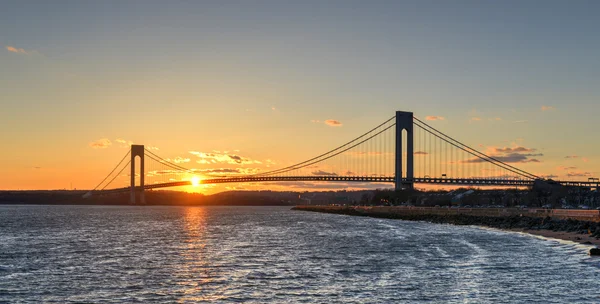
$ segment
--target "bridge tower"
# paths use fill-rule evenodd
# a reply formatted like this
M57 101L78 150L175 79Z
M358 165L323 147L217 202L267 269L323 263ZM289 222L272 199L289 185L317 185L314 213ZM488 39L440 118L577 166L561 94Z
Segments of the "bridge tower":
M131 171L130 175L131 179L130 202L132 204L136 204L136 195L135 178L136 174L135 165L135 159L138 155L140 158L140 203L145 205L144 186L144 179L145 175L144 164L144 145L131 145L131 161L130 165Z
M395 157L395 190L409 189L413 189L414 185L414 166L413 159L414 155L413 136L413 112L396 111L396 134ZM403 176L403 164L402 160L403 152L403 131L406 130L407 142L407 151L406 176Z

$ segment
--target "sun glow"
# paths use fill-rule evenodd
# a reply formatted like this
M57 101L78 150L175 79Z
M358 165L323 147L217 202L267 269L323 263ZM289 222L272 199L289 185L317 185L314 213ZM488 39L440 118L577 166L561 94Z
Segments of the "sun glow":
M196 187L200 185L200 183L201 179L199 177L195 176L191 178L191 182L192 186Z

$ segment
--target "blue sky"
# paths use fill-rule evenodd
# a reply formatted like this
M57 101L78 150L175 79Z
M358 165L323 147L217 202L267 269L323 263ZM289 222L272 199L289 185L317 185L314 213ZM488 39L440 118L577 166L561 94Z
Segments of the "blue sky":
M292 3L273 1L5 1L0 12L0 97L3 107L0 118L8 132L2 132L2 167L18 178L0 180L0 188L61 187L74 175L85 176L78 187L89 187L123 152L114 145L106 149L91 149L88 143L101 139L121 139L160 147L161 154L174 157L192 151L239 150L257 159L276 159L282 162L302 160L352 138L394 114L396 110L414 111L418 117L442 116L445 120L431 122L468 144L495 147L519 145L544 151L543 165L526 164L526 168L546 174L561 174L560 166L578 167L576 172L598 174L599 145L594 138L600 104L600 38L599 3L595 1L300 1ZM334 119L344 123L340 128L310 122ZM566 155L586 157L587 163L567 163ZM44 170L22 171L32 167L49 168Z

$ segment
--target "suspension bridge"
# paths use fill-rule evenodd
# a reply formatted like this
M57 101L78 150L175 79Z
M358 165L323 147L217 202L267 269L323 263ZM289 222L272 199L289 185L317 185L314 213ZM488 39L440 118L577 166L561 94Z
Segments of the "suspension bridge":
M144 203L144 190L202 184L246 183L299 182L343 182L388 183L393 184L396 190L411 189L417 184L429 184L471 186L511 186L522 187L533 186L536 181L573 187L588 187L597 189L600 183L597 179L585 181L552 181L523 170L512 165L500 156L486 154L453 138L414 116L412 112L397 111L394 116L352 140L324 153L293 165L263 172L243 171L227 169L204 169L186 168L175 160L164 158L142 145L134 145L108 175L90 192L85 195L130 192L131 203L136 203L136 196ZM235 155L228 155L230 163L243 165L243 159Z

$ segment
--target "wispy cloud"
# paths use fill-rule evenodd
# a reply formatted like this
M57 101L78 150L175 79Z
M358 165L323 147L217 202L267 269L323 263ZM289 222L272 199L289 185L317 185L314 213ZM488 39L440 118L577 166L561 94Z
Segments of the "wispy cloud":
M260 172L260 168L215 168L211 169L206 169L196 171L198 172L209 175L229 175L231 174L236 175L238 174L242 175L255 174Z
M313 120L315 119L309 121L312 123L320 123L320 121L318 120Z
M568 155L570 156L565 156L566 159L575 159L580 157L577 155Z
M557 109L553 106L549 106L543 105L542 107L541 105L541 110L544 111L553 111Z
M130 141L120 138L119 138L114 141L122 145L122 147L128 147L132 145L133 144L135 144L131 141Z
M418 151L414 152L414 155L428 155L429 153L422 151Z
M534 153L538 150L534 148L529 148L521 146L517 146L513 147L490 147L486 150L486 154L493 157L498 160L507 163L540 163L541 161L535 157L540 157L544 155L541 153ZM479 163L485 161L481 159L474 156L473 158L466 160L460 162L467 163Z
M340 121L332 119L329 119L324 122L324 123L330 126L337 127L339 127L343 125Z
M322 176L336 176L339 174L332 172L328 172L321 170L317 170L319 171L313 171L312 173L313 175Z
M572 166L568 167L560 166L556 168L559 170L575 170L579 168Z
M22 48L18 48L11 46L7 46L5 47L7 51L14 53L28 55L33 54L38 52L35 51L28 51Z
M470 121L480 121L483 120L479 117L471 117Z
M99 139L95 141L89 143L89 146L96 149L101 148L107 148L112 145L112 143L109 139L105 138L101 139Z
M527 120L518 120L516 121L511 122L513 123L526 123L529 121Z
M592 175L592 173L590 172L570 172L566 175L569 177L588 177Z
M177 158L169 159L170 158L165 159L165 161L169 162L178 163L176 164L185 163L189 163L191 161L190 158L176 157Z
M521 146L517 146L512 148L508 147L499 148L495 147L491 147L490 150L492 154L511 153L531 152L535 152L537 150L533 148L528 148Z
M445 117L441 116L426 116L425 120L432 121L445 120Z
M231 154L227 151L221 152L222 151L205 152L193 151L189 151L190 154L194 155L199 158L196 162L200 164L214 164L218 163L237 164L262 164L262 162L248 158L235 154Z

